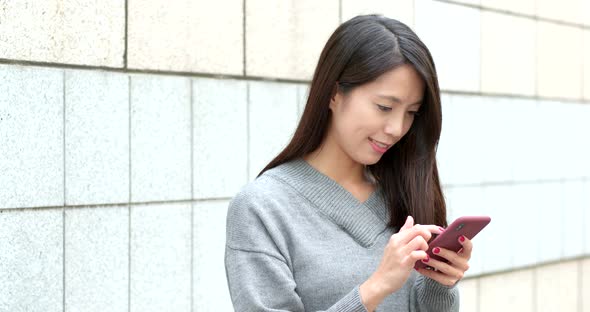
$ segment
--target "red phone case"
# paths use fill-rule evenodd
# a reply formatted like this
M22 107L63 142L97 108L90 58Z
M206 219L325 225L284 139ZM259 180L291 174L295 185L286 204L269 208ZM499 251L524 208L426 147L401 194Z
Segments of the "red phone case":
M490 223L491 219L489 216L464 216L458 218L448 226L446 230L429 243L429 247L427 253L431 259L435 259L440 261L447 262L446 259L432 253L432 249L435 247L441 247L455 252L459 251L462 247L458 240L462 234L470 240L474 237L486 226ZM424 268L428 269L431 268L420 260L415 263L415 268Z

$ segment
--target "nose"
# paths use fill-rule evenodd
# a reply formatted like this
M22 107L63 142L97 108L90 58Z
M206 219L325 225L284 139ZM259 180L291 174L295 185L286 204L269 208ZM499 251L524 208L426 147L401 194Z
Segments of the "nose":
M403 113L395 113L397 114L392 114L388 119L385 126L384 132L398 139L402 137L404 133L403 134L404 124L405 120L404 119L405 117Z

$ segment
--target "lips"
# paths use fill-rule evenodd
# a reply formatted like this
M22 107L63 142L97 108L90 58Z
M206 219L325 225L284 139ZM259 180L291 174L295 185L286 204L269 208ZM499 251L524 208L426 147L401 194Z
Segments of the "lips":
M380 154L384 154L388 149L391 145L388 145L378 141L374 140L371 138L369 138L369 141L371 146L374 151Z
M379 147L383 149L387 149L392 145L390 144L382 143L382 142L374 140L375 139L369 138L369 140L370 140L374 143Z

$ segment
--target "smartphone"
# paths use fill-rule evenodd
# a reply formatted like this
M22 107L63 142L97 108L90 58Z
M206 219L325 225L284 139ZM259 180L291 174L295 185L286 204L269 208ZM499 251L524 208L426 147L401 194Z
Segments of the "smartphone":
M490 223L491 219L489 216L463 216L458 218L449 225L443 233L439 235L428 243L429 247L427 253L430 258L445 262L449 262L445 259L432 253L432 249L436 247L444 248L456 252L460 250L462 246L458 240L460 236L463 235L470 240L474 238L478 233ZM415 268L420 268L431 269L433 268L420 260L415 263Z

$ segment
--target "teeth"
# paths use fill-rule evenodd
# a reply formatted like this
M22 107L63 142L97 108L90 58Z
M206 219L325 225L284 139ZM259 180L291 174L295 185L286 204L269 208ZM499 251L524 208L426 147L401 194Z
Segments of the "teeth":
M381 143L374 140L372 140L376 145L382 148L387 148L387 145Z

